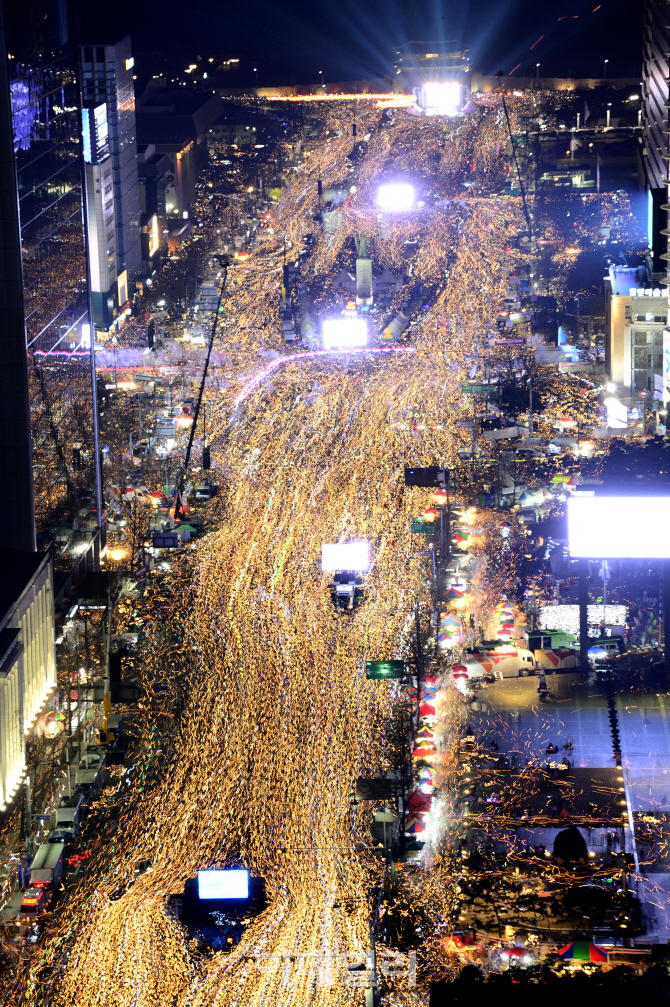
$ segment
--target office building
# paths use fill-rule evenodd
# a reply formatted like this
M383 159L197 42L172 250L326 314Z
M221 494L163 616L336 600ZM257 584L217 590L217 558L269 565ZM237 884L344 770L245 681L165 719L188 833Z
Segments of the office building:
M115 246L116 270L119 281L117 291L126 300L135 280L142 270L142 253L140 231L140 216L133 69L134 64L130 36L113 45L80 45L83 108L92 114L104 104L106 111L109 154L112 161L115 228ZM103 243L105 250L111 247L105 235Z
M0 548L0 563L4 572L0 588L0 813L11 802L21 784L26 763L25 739L56 690L56 670L54 628L54 592L52 564L46 554Z
M186 88L170 88L164 78L153 78L147 85L137 102L137 142L139 169L142 242L142 253L146 272L152 272L167 249L176 249L191 230L189 214L195 196L198 173L209 161L208 143L212 128L223 112L223 103L218 96Z
M14 547L30 552L52 545L56 571L69 579L78 565L96 566L102 525L94 362L87 262L77 51L66 5L40 0L1 0L0 5L0 193L3 209L3 226L0 232L0 306L3 328L0 344L0 470L3 474L5 539Z
M643 29L642 100L642 115L643 135L639 140L639 152L647 194L648 268L656 283L666 271L662 256L666 249L667 240L663 232L666 227L667 212L662 209L667 202L666 184L668 143L667 130L668 111L667 104L670 96L669 75L670 29L670 3L666 0L645 0Z
M666 107L670 93L668 78L668 55L670 51L670 26L668 20L670 13L670 4L665 0L645 0L644 11L642 80L643 84L642 102L644 133L642 149L644 169L648 190L660 190L664 185L663 180L667 175L664 157L668 148L666 135L668 111Z
M605 283L606 295L606 322L607 332L606 359L610 380L617 385L617 390L623 398L652 401L661 399L663 387L663 346L667 315L667 296L665 288L646 286L644 270L640 268L611 266Z
M96 329L108 330L118 309L117 236L115 208L113 159L109 151L107 111L106 102L99 105L82 109L82 136L85 167L87 212L89 247L89 267L94 325Z

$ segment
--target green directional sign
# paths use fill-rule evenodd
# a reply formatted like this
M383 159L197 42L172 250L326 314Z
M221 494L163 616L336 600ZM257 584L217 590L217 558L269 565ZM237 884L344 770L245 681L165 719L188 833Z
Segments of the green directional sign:
M387 661L366 661L366 679L374 679L378 680L385 679L403 679L405 671L404 661L396 660L389 660Z
M435 523L413 518L411 524L411 532L417 534L430 534L435 531Z
M494 390L494 386L491 384L472 384L464 383L462 386L462 394L491 394Z

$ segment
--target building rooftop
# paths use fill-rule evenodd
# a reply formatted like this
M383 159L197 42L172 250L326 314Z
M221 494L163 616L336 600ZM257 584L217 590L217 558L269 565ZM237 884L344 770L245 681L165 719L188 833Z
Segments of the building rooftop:
M618 296L629 296L632 288L636 288L647 285L643 274L645 270L640 271L639 267L634 267L611 265L608 272L613 295Z
M20 550L0 548L0 567L3 571L3 575L0 581L0 625L18 601L42 565L47 559L47 552L37 552L33 553Z

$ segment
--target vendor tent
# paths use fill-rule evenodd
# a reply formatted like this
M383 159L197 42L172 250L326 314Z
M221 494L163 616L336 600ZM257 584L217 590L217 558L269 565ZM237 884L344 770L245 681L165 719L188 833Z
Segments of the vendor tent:
M575 941L558 950L558 956L564 960L568 960L599 963L605 963L608 959L606 950L599 947L594 944L587 941Z

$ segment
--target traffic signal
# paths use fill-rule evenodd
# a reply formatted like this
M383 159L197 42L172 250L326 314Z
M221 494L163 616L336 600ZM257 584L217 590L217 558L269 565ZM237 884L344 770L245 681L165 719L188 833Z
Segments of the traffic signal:
M211 469L211 457L210 448L208 445L204 445L202 451L202 468L206 471Z
M411 468L405 467L405 485L428 488L444 485L446 481L446 470L435 466L421 468Z

